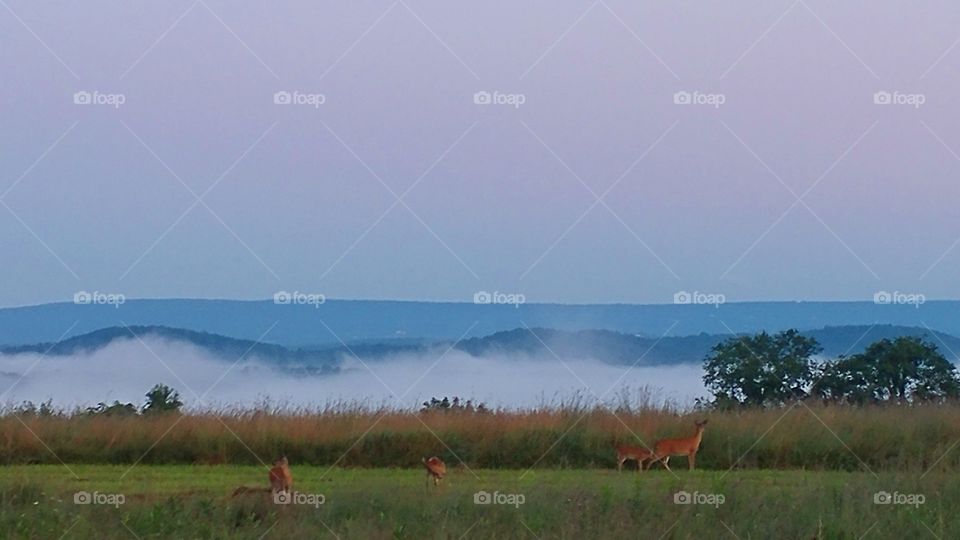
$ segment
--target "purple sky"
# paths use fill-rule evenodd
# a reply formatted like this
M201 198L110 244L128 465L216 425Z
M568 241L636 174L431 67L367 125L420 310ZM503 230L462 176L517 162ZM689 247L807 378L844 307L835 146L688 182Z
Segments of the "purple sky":
M960 12L952 2L758 1L711 7L702 2L443 1L269 2L237 4L218 0L135 2L1 0L0 16L0 307L67 300L78 290L117 292L133 297L267 298L278 290L312 291L338 298L389 298L470 301L476 290L522 292L530 302L669 302L678 290L720 292L730 301L776 299L870 299L876 290L919 292L930 298L958 298L960 163ZM274 104L278 90L325 96L318 106ZM522 106L473 103L479 91L522 94ZM674 104L678 91L722 95L722 106ZM73 103L77 91L123 95L121 106ZM921 105L873 103L878 90Z

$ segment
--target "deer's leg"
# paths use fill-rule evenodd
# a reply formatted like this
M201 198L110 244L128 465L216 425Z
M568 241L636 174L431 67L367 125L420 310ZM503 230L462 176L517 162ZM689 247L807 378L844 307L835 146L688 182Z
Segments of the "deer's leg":
M696 452L692 452L688 455L689 469L691 471L693 471L695 467L695 460Z
M668 455L663 458L662 463L666 470L671 471L671 470L668 465L668 463L670 456Z

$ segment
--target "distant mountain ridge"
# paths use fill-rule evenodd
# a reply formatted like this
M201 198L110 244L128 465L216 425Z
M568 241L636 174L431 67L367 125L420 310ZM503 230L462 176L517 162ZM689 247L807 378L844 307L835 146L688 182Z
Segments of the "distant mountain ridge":
M193 345L217 358L231 362L246 358L270 362L289 369L309 368L310 372L331 373L336 371L344 359L356 356L367 361L378 361L392 356L438 354L451 347L474 356L537 357L548 361L558 357L562 359L593 359L615 365L669 365L701 362L713 346L732 337L728 335L706 334L654 338L603 330L568 331L540 328L520 328L458 342L401 340L377 342L363 342L319 348L290 348L279 345L232 338L210 333L158 326L135 326L106 328L58 342L0 348L0 354L30 353L57 356L92 353L118 340L157 338ZM960 351L960 338L942 332L932 332L924 328L883 325L830 327L802 333L816 339L824 349L823 354L833 357L858 353L871 343L880 339L907 336L922 337L935 344L945 356L956 361L955 351Z
M396 354L406 351L421 351L421 347L400 343L387 345L375 343L356 343L349 347L338 347L319 349L294 349L275 344L228 337L212 333L160 326L127 326L106 328L53 343L0 347L0 353L9 355L30 353L51 356L63 356L89 354L108 346L118 340L142 340L157 338L194 346L218 359L233 362L246 358L256 358L288 366L298 366L309 365L322 371L335 371L338 363L346 355L352 355L376 357L387 353Z
M219 358L235 360L243 356L260 355L279 361L310 359L308 351L293 350L278 345L228 337L212 333L160 326L132 326L130 327L109 327L53 343L44 343L29 345L1 347L0 351L4 354L34 353L58 356L92 353L118 340L133 340L153 337L191 344L205 350Z
M598 329L650 337L667 334L672 337L737 332L777 331L789 328L812 330L827 327L881 324L928 328L953 335L960 335L960 301L929 301L919 306L849 302L732 302L720 305L628 304L578 305L525 303L518 306L468 303L361 300L329 300L319 305L275 304L272 300L254 301L179 299L128 299L120 306L64 303L0 309L0 346L14 346L56 341L69 329L68 338L111 327L134 326L162 326L217 334L238 339L256 340L271 328L265 340L288 348L325 347L346 343L400 339L432 342L465 338L478 338L527 326L569 331Z
M702 334L691 336L653 338L644 336L635 336L603 330L568 332L537 328L533 329L518 329L485 337L464 340L457 347L476 356L492 354L524 354L532 356L558 356L562 358L594 358L612 364L626 364L653 365L687 363L700 363L715 345L731 338L730 334ZM956 351L960 351L960 338L941 332L932 332L924 328L884 325L831 327L802 332L806 336L815 338L823 348L823 356L834 357L862 352L870 344L884 338L892 339L901 336L922 337L935 344L947 358L957 362Z

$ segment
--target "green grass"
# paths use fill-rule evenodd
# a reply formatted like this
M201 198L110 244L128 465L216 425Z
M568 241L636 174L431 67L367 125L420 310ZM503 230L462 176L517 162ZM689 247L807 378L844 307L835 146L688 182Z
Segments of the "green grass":
M296 492L325 495L321 506L276 505L266 493L231 495L236 486L266 486L266 469L252 466L68 465L31 465L2 467L0 477L0 538L172 538L317 538L338 536L342 538L767 538L960 538L960 484L951 473L912 474L828 471L687 471L679 458L672 474L661 469L646 472L603 470L452 470L441 488L427 488L424 474L418 469L347 469L293 465ZM73 504L74 492L122 493L126 501L119 506ZM920 506L874 504L874 492L922 493L926 501ZM478 490L525 496L522 506L474 504ZM674 504L674 496L679 490L724 496L719 506Z

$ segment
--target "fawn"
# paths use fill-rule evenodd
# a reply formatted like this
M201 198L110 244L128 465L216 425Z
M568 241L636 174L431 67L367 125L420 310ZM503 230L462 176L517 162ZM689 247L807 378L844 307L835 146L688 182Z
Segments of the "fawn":
M622 472L624 462L628 460L633 460L637 462L638 468L638 472L643 471L644 467L644 462L652 458L654 454L648 448L644 447L624 445L619 445L616 447L617 457L617 465L618 471Z

